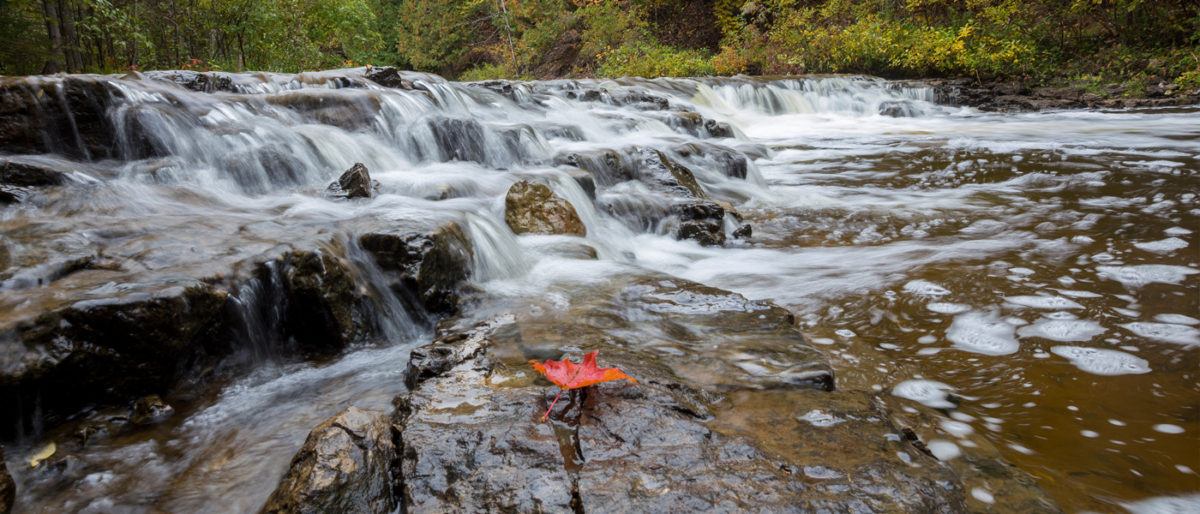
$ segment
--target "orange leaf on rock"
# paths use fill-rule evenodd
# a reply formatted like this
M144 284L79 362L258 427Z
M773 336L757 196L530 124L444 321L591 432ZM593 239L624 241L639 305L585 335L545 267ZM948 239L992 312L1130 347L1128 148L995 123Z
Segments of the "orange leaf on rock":
M549 380L565 390L580 388L595 384L613 380L626 379L636 384L636 380L628 376L619 369L613 367L599 368L596 361L598 350L585 354L583 363L578 365L565 358L560 361L547 360L543 363L530 361L534 368ZM561 390L542 419L546 418L561 395Z

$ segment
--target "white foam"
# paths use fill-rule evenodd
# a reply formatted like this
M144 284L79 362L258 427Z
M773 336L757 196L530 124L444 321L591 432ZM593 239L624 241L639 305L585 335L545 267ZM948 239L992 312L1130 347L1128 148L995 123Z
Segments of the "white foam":
M1186 345L1200 345L1200 329L1185 325L1167 323L1133 322L1119 325L1139 336L1151 339L1167 342Z
M1179 314L1173 314L1168 313L1164 314L1159 314L1155 316L1154 320L1164 323L1188 325L1195 325L1200 324L1200 319L1195 318Z
M908 380L895 385L892 390L892 395L918 402L933 408L954 408L957 406L948 400L949 395L948 391L952 391L953 387L940 382L928 380Z
M1182 496L1160 496L1121 505L1134 514L1191 514L1200 511L1200 493Z
M1154 253L1164 254L1173 252L1180 249L1185 248L1190 245L1185 241L1177 237L1170 237L1162 240L1140 243L1134 243L1134 246L1142 250Z
M1165 230L1164 229L1164 233L1169 236L1179 236L1191 234L1192 232L1191 230L1181 227L1172 227Z
M1007 302L1018 305L1038 309L1060 310L1063 309L1082 309L1084 306L1076 302L1058 296L1039 295L1035 296L1013 296L1004 298Z
M1177 425L1171 424L1157 424L1152 427L1155 431L1166 434L1179 434L1184 433L1185 430L1181 427Z
M980 487L973 487L971 493L973 498L984 503L989 504L993 504L995 500L993 495L985 489Z
M1051 348L1051 352L1067 359L1078 368L1086 372L1099 375L1118 375L1147 373L1151 371L1147 361L1127 353L1114 350L1068 346L1056 346Z
M1078 342L1089 341L1097 335L1104 333L1105 329L1098 323L1090 320L1069 320L1043 319L1029 326L1021 327L1018 331L1018 335L1023 338L1030 337L1037 337L1062 342Z
M918 296L928 296L932 297L941 296L951 293L948 289L934 283L924 280L919 279L910 281L903 286L903 291L910 294Z
M1081 434L1083 437L1092 438L1098 438L1099 436L1100 435L1096 432L1091 430L1081 430Z
M1100 266L1096 268L1100 277L1117 281L1127 286L1139 287L1151 283L1180 284L1188 275L1200 273L1194 269L1182 266L1150 264L1146 265L1118 266Z
M946 302L931 302L926 305L927 310L942 314L959 314L970 310L970 307L966 305Z
M974 312L957 315L947 333L947 338L954 343L957 348L967 351L988 355L1006 355L1014 353L1019 349L1019 344L1015 338L1013 325L1000 320L996 316Z
M942 461L947 461L959 457L962 453L960 447L953 442L944 440L932 440L927 443L926 447L929 449L933 456Z

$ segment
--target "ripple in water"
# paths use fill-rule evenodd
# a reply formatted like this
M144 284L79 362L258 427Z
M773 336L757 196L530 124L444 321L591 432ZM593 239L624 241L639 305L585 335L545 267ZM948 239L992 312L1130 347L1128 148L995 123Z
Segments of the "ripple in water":
M993 314L986 314L975 312L971 312L956 316L951 326L947 331L947 339L954 343L955 347L970 352L996 356L1014 354L1020 347L1014 335L1014 327Z
M1055 296L1013 296L1004 298L1006 301L1013 304L1038 309L1055 310L1068 309L1082 309L1083 305L1061 297Z
M1130 354L1114 350L1068 346L1056 346L1051 348L1051 352L1067 359L1080 370L1097 375L1112 375L1141 374L1150 372L1151 370L1147 361Z

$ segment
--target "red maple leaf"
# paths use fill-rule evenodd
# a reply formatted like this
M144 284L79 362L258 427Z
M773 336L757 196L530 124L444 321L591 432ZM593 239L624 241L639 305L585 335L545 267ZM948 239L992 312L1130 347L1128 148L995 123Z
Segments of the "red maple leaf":
M597 367L596 358L598 349L585 355L582 365L578 365L565 358L561 361L548 360L543 363L529 361L536 370L549 380L562 388L547 411L542 417L543 421L549 414L564 390L575 389L613 380L626 379L636 384L636 380L626 375L619 369L614 367L602 368Z

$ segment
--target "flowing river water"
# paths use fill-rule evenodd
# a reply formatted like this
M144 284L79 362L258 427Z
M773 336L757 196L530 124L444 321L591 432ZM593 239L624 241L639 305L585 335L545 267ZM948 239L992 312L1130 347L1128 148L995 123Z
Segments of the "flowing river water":
M21 203L0 210L0 320L11 321L67 302L141 292L140 286L224 273L223 264L357 221L459 220L474 246L473 281L491 307L571 316L571 299L620 275L670 275L777 303L793 312L806 337L832 360L840 389L870 389L942 409L941 438L926 442L939 458L952 459L984 437L1069 511L1182 512L1200 510L1200 131L1200 109L991 113L935 104L932 89L858 77L675 79L473 85L410 74L417 89L390 89L328 73L302 75L235 74L228 92L196 93L154 78L103 77L123 97L107 112L127 144L109 156L81 155L67 137L63 152L22 158L73 169L68 186L34 191ZM49 428L5 442L8 465L18 482L20 511L253 511L262 505L311 427L350 404L382 409L401 391L408 352L432 338L427 321L381 292L378 340L316 363L274 354L248 331L242 344L254 371L228 376L197 393L168 396L177 413L165 422L86 445L60 475L29 468L28 460L47 441L66 436ZM660 149L688 166L707 195L734 205L754 234L712 247L674 238L663 200L638 180L604 181L592 200L559 155L626 155L630 146ZM586 236L515 236L504 222L504 195L522 177L544 182L574 205L588 229ZM118 260L129 282L92 283L54 276L59 264L84 254ZM380 187L373 198L347 201L322 194L327 184L355 162L364 163ZM349 242L343 250L367 285L379 270ZM747 156L744 178L722 172L721 158ZM564 252L580 241L593 248L597 260L580 260ZM28 78L24 87L53 92L57 78ZM157 156L141 158L134 144L154 145Z

